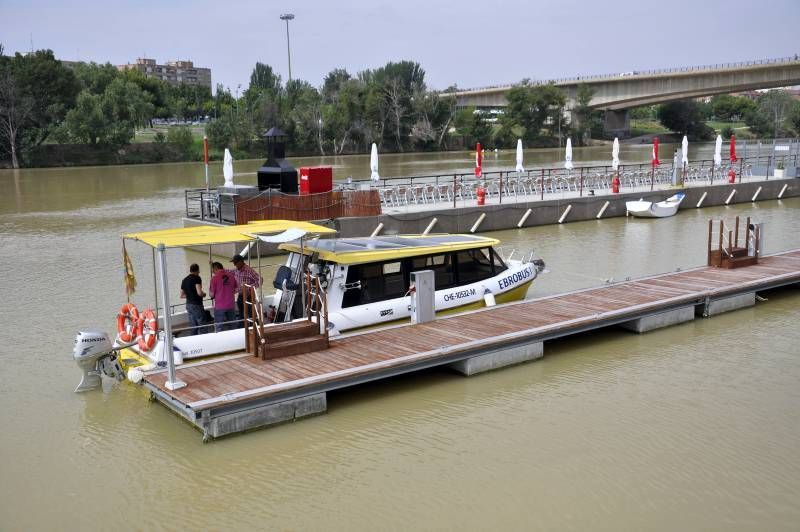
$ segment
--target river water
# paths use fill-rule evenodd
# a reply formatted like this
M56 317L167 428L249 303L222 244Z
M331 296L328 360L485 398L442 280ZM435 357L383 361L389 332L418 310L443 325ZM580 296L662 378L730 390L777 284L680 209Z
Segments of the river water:
M766 294L769 300L751 308L642 335L612 329L546 344L543 360L468 379L440 369L330 394L327 415L202 445L199 433L131 385L110 385L102 392L73 394L80 375L71 358L73 334L81 327L95 324L111 332L118 307L123 302L120 233L177 226L183 211L183 188L202 184L201 164L0 171L0 295L0 376L0 530L352 529L797 530L800 516L800 290ZM655 221L618 218L494 233L508 250L536 248L551 271L536 281L530 297L703 264L708 217L751 216L766 223L766 253L800 247L800 198L682 212L676 217ZM470 153L392 156L382 159L382 174L427 173L470 168ZM334 162L337 178L366 176L367 157L295 160L295 166ZM148 257L136 258L140 281L138 297L149 300ZM170 277L177 281L195 254L172 253ZM608 149L575 150L576 160L602 160ZM526 153L530 161L556 162L559 154L547 150ZM513 167L513 153L498 154L498 167ZM238 167L256 168L258 161L244 161Z

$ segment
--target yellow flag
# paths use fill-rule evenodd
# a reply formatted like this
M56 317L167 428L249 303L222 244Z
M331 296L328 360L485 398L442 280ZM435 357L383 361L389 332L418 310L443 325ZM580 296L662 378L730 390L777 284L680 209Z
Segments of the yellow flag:
M132 263L128 254L123 239L123 259L124 269L125 287L128 298L135 292L137 283L133 269Z

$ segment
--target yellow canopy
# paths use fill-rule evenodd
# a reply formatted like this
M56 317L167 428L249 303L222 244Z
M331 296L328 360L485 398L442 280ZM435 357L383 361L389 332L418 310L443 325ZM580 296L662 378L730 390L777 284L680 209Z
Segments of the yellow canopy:
M245 225L223 226L216 226L204 225L125 234L123 238L137 240L153 247L163 244L168 248L172 248L240 242L251 242L257 238L251 235L279 233L291 228L301 229L309 233L317 235L335 233L334 229L308 222L285 220L266 220L262 221L255 221Z

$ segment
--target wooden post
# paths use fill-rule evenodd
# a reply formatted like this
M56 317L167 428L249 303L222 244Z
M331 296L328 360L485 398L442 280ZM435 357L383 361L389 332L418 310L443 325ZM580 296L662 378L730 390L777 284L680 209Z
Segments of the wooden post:
M732 241L733 235L733 231L729 230L728 241L728 255L729 259L733 258L733 254L732 256L733 251L732 246L733 246Z
M734 239L735 244L733 246L734 248L738 248L739 227L740 219L739 221L739 216L736 216L735 223L735 241Z
M708 226L708 235L707 258L707 265L712 266L712 252L711 248L712 242L712 234L713 220L710 218Z
M580 180L580 191L579 195L582 197L583 186L584 182L584 169L585 168L581 167Z
M719 257L718 266L722 266L723 245L724 229L724 224L722 220L720 220L719 243Z
M456 196L457 178L455 174L453 176L453 192L452 190L453 196L453 207L455 210L456 206Z

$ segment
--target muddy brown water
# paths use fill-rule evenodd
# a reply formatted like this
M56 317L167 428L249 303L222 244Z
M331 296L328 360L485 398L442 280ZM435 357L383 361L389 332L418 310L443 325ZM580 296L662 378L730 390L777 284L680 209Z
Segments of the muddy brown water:
M194 164L0 172L0 295L0 376L0 530L373 529L796 530L800 519L800 289L771 293L755 307L638 336L618 330L606 330L546 344L543 360L469 379L438 369L331 394L327 415L202 445L199 433L129 384L107 386L103 392L73 394L80 375L71 358L72 337L78 328L93 324L112 331L114 315L123 300L120 233L178 225L183 207L183 188L202 183L202 166ZM494 233L507 251L536 249L551 270L535 282L530 297L703 264L708 217L751 216L766 223L766 253L800 247L800 198L682 212L664 220L609 219ZM420 174L469 166L469 154L394 157L399 168L420 167ZM135 247L140 284L137 299L152 300L148 251ZM204 259L201 253L170 252L170 277L177 283L188 263ZM339 177L364 166L366 158L340 159Z

